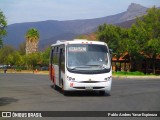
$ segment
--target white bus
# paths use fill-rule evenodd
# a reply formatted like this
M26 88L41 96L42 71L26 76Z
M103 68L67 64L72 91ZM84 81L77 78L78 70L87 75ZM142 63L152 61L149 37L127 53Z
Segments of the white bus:
M64 94L68 93L68 91L98 91L100 95L109 94L110 94L112 81L112 74L111 59L111 55L109 51L108 47L106 43L97 41L77 40L73 40L71 41L66 41L60 42L62 41L57 41L57 43L51 45L50 58L49 70L50 72L50 80L53 81L54 90L55 89L59 88L58 87L62 89Z

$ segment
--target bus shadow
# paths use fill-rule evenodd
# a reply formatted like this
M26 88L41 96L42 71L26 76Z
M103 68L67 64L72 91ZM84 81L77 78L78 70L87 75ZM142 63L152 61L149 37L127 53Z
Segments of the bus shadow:
M93 97L97 96L104 97L111 96L107 94L103 95L100 95L98 91L69 91L69 93L68 91L66 95L63 96L72 97L78 97L76 96L84 97L88 96ZM54 85L50 85L52 86L50 87L61 94L63 94L63 90L60 88L59 88L55 90L53 86Z
M0 100L0 106L5 106L3 105L11 104L13 102L17 102L19 100L11 97L1 97Z

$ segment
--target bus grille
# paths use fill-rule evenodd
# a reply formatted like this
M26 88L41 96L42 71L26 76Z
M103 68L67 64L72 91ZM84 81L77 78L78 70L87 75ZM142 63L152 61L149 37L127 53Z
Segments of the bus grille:
M101 81L99 81L81 81L78 83L97 83Z
M105 87L93 87L93 90L99 89L103 89ZM85 89L85 87L74 87L72 88L79 89Z

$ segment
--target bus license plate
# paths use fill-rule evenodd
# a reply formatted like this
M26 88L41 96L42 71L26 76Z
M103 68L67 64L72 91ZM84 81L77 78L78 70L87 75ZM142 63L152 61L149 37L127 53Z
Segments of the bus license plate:
M86 90L93 90L93 87L85 87Z

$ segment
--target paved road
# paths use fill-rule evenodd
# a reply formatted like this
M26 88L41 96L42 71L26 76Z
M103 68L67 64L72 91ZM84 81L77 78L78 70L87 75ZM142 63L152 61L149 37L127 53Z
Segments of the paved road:
M146 79L137 80L139 79L115 78L113 80L113 84L112 89L111 96L100 96L95 92L77 92L73 93L68 96L64 96L60 91L55 91L52 86L52 84L49 79L48 75L21 74L0 74L0 111L160 111L160 80L150 79Z

